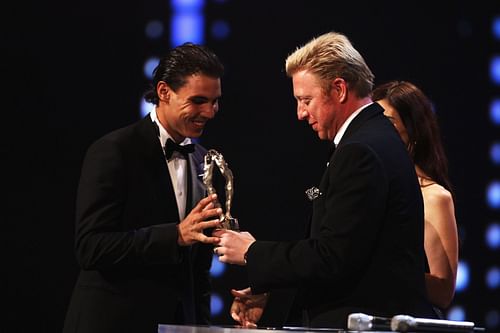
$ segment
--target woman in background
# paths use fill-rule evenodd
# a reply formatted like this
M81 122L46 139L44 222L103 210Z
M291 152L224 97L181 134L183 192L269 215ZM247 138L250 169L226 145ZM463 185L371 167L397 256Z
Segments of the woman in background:
M438 315L442 317L441 310L448 308L454 296L458 259L458 237L454 209L454 200L448 174L447 161L441 140L438 123L430 101L422 91L412 83L401 81L391 81L376 88L373 92L373 99L385 109L384 113L394 125L406 146L414 162L424 201L425 224L424 245L428 265L425 279L428 299L437 309Z

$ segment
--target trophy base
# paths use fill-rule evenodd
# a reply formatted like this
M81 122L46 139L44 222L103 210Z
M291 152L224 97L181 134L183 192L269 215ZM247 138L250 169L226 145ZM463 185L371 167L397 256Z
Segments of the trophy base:
M225 217L222 221L222 227L223 229L227 229L235 231L240 231L239 226L238 219L232 217L230 218Z

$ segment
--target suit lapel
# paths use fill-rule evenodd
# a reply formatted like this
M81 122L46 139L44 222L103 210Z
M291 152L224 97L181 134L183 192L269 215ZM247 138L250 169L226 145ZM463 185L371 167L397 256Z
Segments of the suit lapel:
M352 134L359 130L366 121L383 113L383 109L378 103L373 103L360 112L352 121L349 125L346 131L338 145L336 151L344 144ZM310 223L310 237L314 238L319 236L321 225L321 221L317 218L324 215L325 205L324 199L321 194L318 198L313 201L313 216ZM327 167L322 177L319 188L322 193L327 193L329 184L328 180L329 174L329 168L333 167L335 152L330 157L329 167Z
M195 153L189 154L188 163L188 192L186 206L186 216L198 202L202 198L205 196L205 187L199 177L203 172L203 168L204 150L197 144L195 145ZM199 265L199 259L197 259L200 255L200 250L203 254L204 248L206 253L207 245L196 243L186 248L188 252L187 258L188 262L195 263L195 265ZM195 307L195 301L194 296L191 291L185 296L184 306L189 309ZM194 267L190 264L189 274L190 284L192 286L195 282L192 267ZM196 318L186 318L188 323L196 323ZM212 253L211 249L208 252L210 257ZM186 313L190 314L194 311L189 311Z
M352 121L349 125L338 146L339 146L344 142L364 124L368 120L383 113L384 109L377 103L373 103L360 112Z
M188 164L188 169L189 174L188 183L188 201L186 204L186 214L206 195L206 191L205 187L203 183L200 179L203 173L203 165L204 153L197 144L194 153L190 154Z
M146 167L152 178L152 186L159 203L159 209L162 211L161 215L169 221L178 221L179 219L177 207L177 203L173 186L166 162L165 157L154 126L149 115L138 123L138 129L142 141L143 153L146 155L144 160L148 161Z

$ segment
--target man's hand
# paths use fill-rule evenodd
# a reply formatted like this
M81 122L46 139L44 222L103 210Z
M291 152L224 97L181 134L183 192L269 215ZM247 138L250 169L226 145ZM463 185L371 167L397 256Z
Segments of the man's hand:
M234 297L230 312L231 316L235 321L239 322L242 327L249 328L256 328L258 320L260 320L267 302L268 294L264 294L252 295L250 287L240 290L231 289L231 293Z
M214 202L217 197L216 193L211 195L200 200L199 202L183 220L178 224L178 243L182 246L187 246L196 242L200 242L210 244L217 244L221 240L217 237L208 237L202 231L206 229L220 227L220 222L218 217L222 212L222 208L214 208ZM216 216L217 219L206 221L207 219Z
M221 239L217 246L213 252L219 256L219 261L225 263L236 264L241 265L245 265L246 263L244 256L250 246L255 240L255 239L250 233L246 232L238 232L230 230L224 229L217 229L211 234L214 236Z

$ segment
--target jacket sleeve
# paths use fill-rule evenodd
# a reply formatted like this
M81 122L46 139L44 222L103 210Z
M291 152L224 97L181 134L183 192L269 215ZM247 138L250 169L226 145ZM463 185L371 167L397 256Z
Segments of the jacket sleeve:
M128 197L128 187L124 154L120 151L120 146L113 140L104 138L98 141L89 148L84 160L77 196L76 209L75 247L77 259L83 269L107 269L113 267L125 267L133 265L149 265L161 263L172 264L178 263L181 258L177 243L177 231L175 223L167 223L152 225L140 228L135 228L124 223L124 218Z
M303 240L290 242L255 241L249 249L247 267L250 285L254 293L262 293L274 288L291 287L299 287L324 280L333 281L342 279L362 269L370 257L370 253L374 250L377 234L381 226L387 198L388 183L383 166L376 155L368 146L361 144L349 144L338 148L334 161L327 169L320 187L322 194L315 203L314 209L321 212L313 212L313 219L320 222L319 236Z
M203 325L210 325L211 309L210 307L212 287L211 282L210 271L213 254L213 245L209 244L194 244L197 248L197 255L193 265L195 309L196 313L196 324Z

